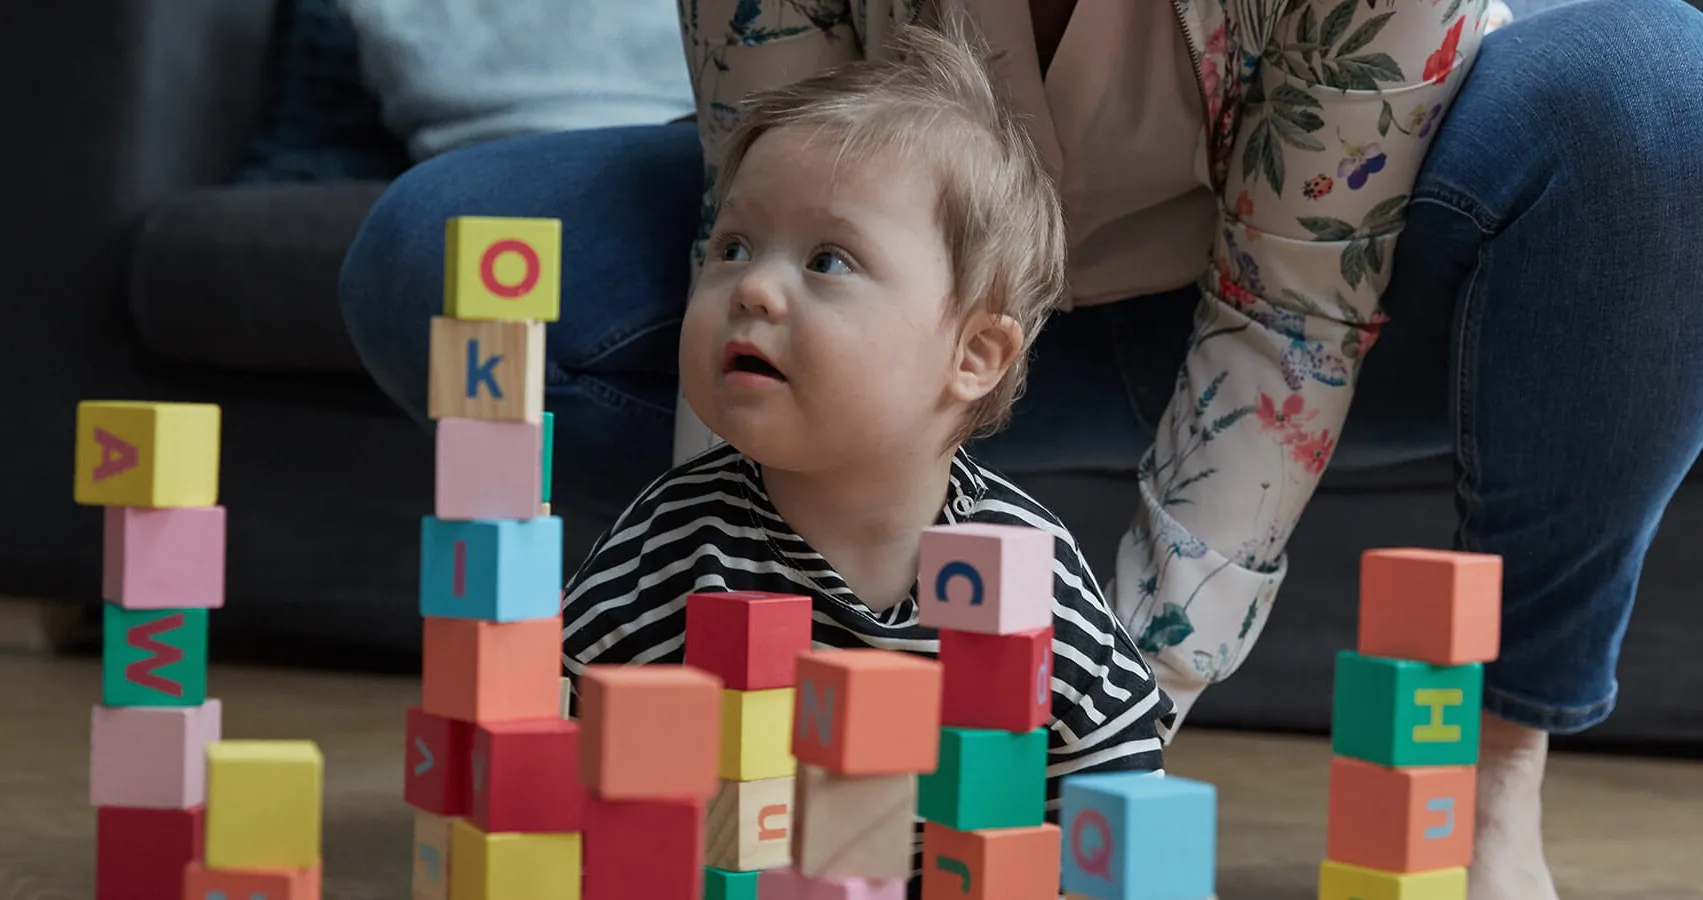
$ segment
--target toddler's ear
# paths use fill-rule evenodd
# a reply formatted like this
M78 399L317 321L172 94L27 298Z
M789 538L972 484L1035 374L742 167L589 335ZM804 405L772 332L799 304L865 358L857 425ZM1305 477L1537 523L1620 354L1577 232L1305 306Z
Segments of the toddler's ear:
M1012 317L979 311L972 314L961 333L956 363L947 389L953 398L965 404L974 403L993 391L1022 352L1024 335L1020 324Z

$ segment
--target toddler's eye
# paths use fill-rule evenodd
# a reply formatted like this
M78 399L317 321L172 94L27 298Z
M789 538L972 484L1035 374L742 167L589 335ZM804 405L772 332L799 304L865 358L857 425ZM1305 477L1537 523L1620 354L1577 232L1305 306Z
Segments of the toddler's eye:
M823 250L814 255L809 262L808 268L812 271L824 274L849 274L851 270L850 265L841 254L828 250Z
M748 251L738 239L729 239L721 246L718 257L721 261L743 261L748 258Z

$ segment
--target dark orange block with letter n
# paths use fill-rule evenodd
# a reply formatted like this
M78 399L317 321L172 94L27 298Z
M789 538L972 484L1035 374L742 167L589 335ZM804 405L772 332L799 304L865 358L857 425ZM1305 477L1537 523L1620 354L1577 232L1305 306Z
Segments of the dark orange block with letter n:
M922 869L922 900L1026 900L1057 895L1060 881L1062 832L1054 824L967 832L955 830L931 821L925 822Z
M1500 641L1502 560L1500 556L1413 548L1369 550L1363 554L1361 567L1358 652L1364 656L1411 660L1439 665L1455 665L1496 660Z
M559 616L508 622L425 617L423 641L422 709L434 715L478 723L556 717L560 715L561 620Z
M943 673L941 663L894 651L870 649L816 650L798 658L792 749L798 763L813 765L839 775L928 774L937 769L941 720Z
M651 665L587 665L577 681L581 733L580 779L588 789L607 800L672 799L706 800L717 792L722 682L713 675L688 666L655 664Z

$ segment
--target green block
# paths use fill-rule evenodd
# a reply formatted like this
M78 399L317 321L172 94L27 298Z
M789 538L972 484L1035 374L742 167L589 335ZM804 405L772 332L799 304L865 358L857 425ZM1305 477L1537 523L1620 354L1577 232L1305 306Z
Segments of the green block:
M758 900L758 888L760 873L756 871L744 872L727 870L705 866L704 871L704 900Z
M1005 731L942 727L937 771L918 778L918 813L927 820L961 831L1038 826L1044 824L1046 771L1047 731L1043 728L1021 733Z
M1345 650L1337 655L1332 712L1332 750L1337 754L1389 767L1476 765L1478 758L1483 675L1481 663L1445 667L1416 661L1369 657Z
M109 602L104 609L103 638L103 705L111 707L138 706L189 707L202 705L206 696L208 613L207 608L130 610Z
M542 494L540 503L551 503L552 487L553 457L553 439L554 425L553 414L545 411L542 415Z

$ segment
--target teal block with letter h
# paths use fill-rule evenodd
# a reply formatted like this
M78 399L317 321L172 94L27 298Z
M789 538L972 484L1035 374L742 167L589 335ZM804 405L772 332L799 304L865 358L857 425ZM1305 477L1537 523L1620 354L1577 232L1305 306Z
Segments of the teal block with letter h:
M1366 656L1345 649L1337 655L1332 710L1332 752L1388 767L1476 765L1478 758L1483 676L1482 663L1443 666L1415 661Z
M1214 785L1145 771L1067 776L1062 782L1060 823L1063 833L1062 887L1064 891L1104 900L1201 900L1215 895L1217 799Z
M422 520L420 570L420 614L424 616L504 622L551 617L559 613L563 576L561 519L553 516L518 520L445 520L428 515Z

